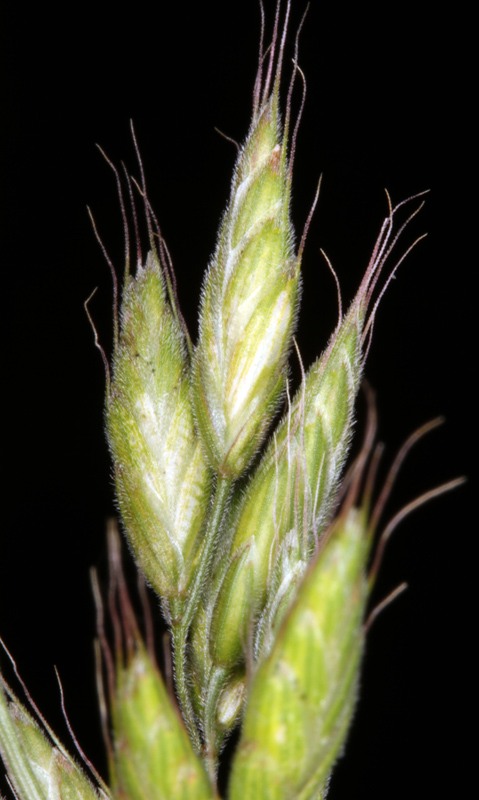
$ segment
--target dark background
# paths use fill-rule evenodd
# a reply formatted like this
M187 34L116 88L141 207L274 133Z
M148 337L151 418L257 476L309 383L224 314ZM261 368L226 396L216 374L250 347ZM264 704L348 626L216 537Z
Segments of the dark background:
M96 285L99 289L90 307L103 344L111 343L111 280L85 211L89 204L110 255L121 273L123 251L121 222L113 176L93 144L98 141L117 165L122 159L137 173L128 120L134 119L152 201L176 267L181 305L195 335L197 297L228 193L235 150L214 128L241 142L248 129L259 38L259 12L256 0L232 4L209 1L192 7L136 2L126 10L101 0L95 4L38 4L29 9L7 2L3 9L2 160L2 297L3 469L0 553L0 631L36 701L63 740L67 741L53 667L56 663L62 677L71 722L87 755L105 771L96 707L92 642L95 625L88 569L105 563L105 522L114 506L102 413L105 375L82 304ZM324 346L336 320L336 289L318 250L324 248L339 274L345 304L353 297L387 208L383 189L387 187L394 201L430 188L426 206L404 237L404 247L423 231L430 233L401 267L379 310L366 375L378 393L379 435L387 445L384 467L413 428L442 413L447 423L417 446L402 472L386 512L386 519L419 493L460 474L469 474L469 484L417 512L402 525L389 545L375 597L378 601L405 579L410 587L376 622L368 638L361 695L345 757L338 767L329 798L424 798L447 792L458 796L467 772L463 728L467 713L471 655L466 566L471 561L473 472L472 392L477 363L472 352L471 243L467 241L469 170L466 51L461 38L471 21L434 16L430 4L338 6L334 9L313 0L301 37L299 60L309 88L298 140L292 210L297 231L301 232L321 171L324 182L303 260L304 294L298 342L308 364ZM304 3L294 1L286 54L290 58ZM267 22L272 23L275 3L266 2ZM365 409L360 401L358 429L362 429Z

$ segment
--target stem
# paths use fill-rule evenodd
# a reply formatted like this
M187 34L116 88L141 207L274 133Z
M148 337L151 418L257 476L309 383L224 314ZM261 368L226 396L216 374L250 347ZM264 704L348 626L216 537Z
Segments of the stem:
M175 681L179 705L189 733L192 744L197 754L201 753L202 746L197 723L188 688L185 669L186 653L186 642L189 629L181 624L173 626L173 642L174 644L173 653Z
M232 481L228 478L218 476L213 506L207 529L199 563L192 586L188 590L188 597L180 617L172 620L172 627L174 646L173 658L174 662L175 679L179 702L196 751L200 754L202 747L197 723L187 682L186 669L186 649L189 630L198 606L199 597L208 571L230 492Z
M203 718L203 722L205 743L205 756L207 768L212 782L216 781L218 747L216 741L216 710L218 698L221 691L225 684L225 680L228 674L229 670L223 667L215 667L212 672L209 680Z

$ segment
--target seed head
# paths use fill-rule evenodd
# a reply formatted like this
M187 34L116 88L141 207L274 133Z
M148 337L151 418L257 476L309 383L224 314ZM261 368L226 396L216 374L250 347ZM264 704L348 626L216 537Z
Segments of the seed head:
M163 276L156 253L151 251L144 266L139 266L136 278L127 278L122 301L120 335L113 362L113 375L106 399L107 434L113 458L118 501L128 538L143 573L161 597L168 599L184 597L193 567L202 540L201 536L210 495L210 472L195 430L189 391L188 360L182 331L166 299Z
M136 651L126 667L118 670L116 696L113 713L116 777L121 795L133 800L144 800L151 797L160 800L186 800L191 797L201 800L214 800L204 767L194 752L182 720L169 698L160 673L143 647L137 646Z
M287 159L287 137L281 135L278 114L278 88L255 113L249 134L239 154L232 183L230 202L221 227L216 251L207 273L202 294L199 341L195 353L193 377L193 396L198 426L212 466L221 475L236 478L247 468L265 435L283 392L286 364L296 320L299 298L299 259L294 255L293 232L289 217L290 182Z

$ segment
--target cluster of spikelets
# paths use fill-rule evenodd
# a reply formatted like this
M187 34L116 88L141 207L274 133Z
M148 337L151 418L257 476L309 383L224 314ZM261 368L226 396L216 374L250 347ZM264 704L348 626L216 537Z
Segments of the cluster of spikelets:
M179 311L164 243L153 234L154 219L145 198L152 250L133 275L126 273L106 404L106 427L113 460L118 502L126 535L140 570L159 596L172 638L176 699L166 688L153 656L138 632L115 555L113 562L125 641L112 655L106 641L101 600L97 589L100 646L106 667L108 695L102 702L110 770L109 787L96 774L93 786L42 719L42 729L4 681L0 699L0 750L16 795L21 800L117 798L128 800L217 799L218 757L228 735L240 722L242 730L232 764L228 793L230 800L309 800L324 797L332 767L343 745L355 702L364 636L364 613L372 581L365 576L375 525L370 519L370 485L362 500L358 488L370 442L364 447L338 512L338 489L351 437L354 408L376 307L371 301L379 274L398 236L392 233L396 209L390 208L365 276L347 314L342 316L322 356L307 371L295 396L289 393L287 375L300 297L302 244L297 250L290 220L292 157L289 108L282 126L278 103L283 41L278 45L278 14L265 76L261 55L250 132L238 155L229 203L202 290L198 343L193 347ZM286 410L273 431L273 422L282 402ZM117 553L117 539L111 536L111 553Z

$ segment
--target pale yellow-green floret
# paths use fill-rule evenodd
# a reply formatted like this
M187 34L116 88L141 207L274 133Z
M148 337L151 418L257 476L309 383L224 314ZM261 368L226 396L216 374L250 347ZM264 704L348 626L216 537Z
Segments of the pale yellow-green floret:
M19 800L58 800L63 797L67 800L105 800L110 796L105 791L96 789L80 768L56 739L52 740L40 727L19 701L12 695L9 703L3 691L0 676L0 752L7 768L9 776Z
M217 249L206 276L202 298L199 341L195 353L193 376L193 395L198 426L211 464L220 475L234 480L246 470L262 442L283 393L287 361L295 325L299 300L299 261L294 252L294 236L289 217L290 183L286 153L287 141L280 136L276 97L274 93L256 115L246 142L239 155L232 186L230 202L219 235Z
M115 778L119 796L135 800L188 800L193 797L199 800L214 800L205 768L194 752L185 727L169 698L162 678L145 649L137 643L135 652L127 665L117 668L117 684L112 712L115 744L114 760L115 766Z
M202 535L210 494L210 471L196 433L189 391L188 358L183 333L166 299L163 275L156 255L150 251L145 267L139 266L136 278L129 278L123 293L119 344L113 358L113 374L106 401L107 434L113 457L118 501L130 543L137 559L148 580L160 595L168 599L182 597L186 592L194 563L202 543Z

